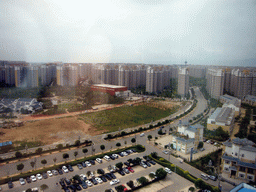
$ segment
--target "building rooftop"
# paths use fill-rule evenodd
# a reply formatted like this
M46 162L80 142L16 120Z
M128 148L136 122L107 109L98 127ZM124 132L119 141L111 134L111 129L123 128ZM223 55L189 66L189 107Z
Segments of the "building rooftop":
M113 85L107 84L94 84L93 86L101 87L112 88L126 88L126 86Z
M230 192L256 192L256 188L253 187L245 183L242 183L232 189Z
M246 95L245 98L246 100L250 100L251 101L256 102L256 96L250 95Z

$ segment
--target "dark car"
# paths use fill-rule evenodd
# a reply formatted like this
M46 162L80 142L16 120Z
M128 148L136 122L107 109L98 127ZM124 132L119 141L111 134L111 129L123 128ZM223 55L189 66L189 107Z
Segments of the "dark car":
M62 178L59 182L62 187L66 187L66 186L63 179Z
M125 175L124 171L120 170L119 169L118 173L123 176Z
M127 174L131 173L130 172L127 168L123 168L123 171Z
M65 183L68 185L72 184L70 183L72 182L68 179L64 178Z
M91 178L90 181L95 185L99 184L98 183L94 178Z
M83 162L81 163L83 167L87 167L86 166L85 162Z
M100 178L101 178L103 182L107 182L107 180L105 176L100 176Z
M13 185L12 181L9 181L8 184L9 189L13 188L14 185Z
M110 174L108 173L107 172L104 176L109 180L112 180L112 178Z
M58 175L58 171L56 170L52 170L53 175Z
M147 156L143 156L143 158L147 161L149 161L151 159Z
M150 160L149 163L151 163L153 165L157 164L152 160Z
M121 151L119 154L122 158L124 156Z
M129 155L132 153L128 150L124 151Z
M115 157L111 155L109 157L113 160L115 160Z
M137 152L137 150L135 149L130 149L134 152Z
M76 184L74 185L78 191L81 191L82 189L79 184Z
M150 163L146 161L142 161L149 167L151 167Z
M87 186L84 180L83 182L82 180L81 185L84 190L85 188L86 190Z
M124 162L124 166L125 164L128 168L130 165L130 163L128 162Z
M45 180L46 179L48 178L48 175L44 172L43 171L42 176Z
M74 171L71 165L67 165L68 170L71 172L73 172Z
M89 160L89 162L93 165L95 165L95 161L93 160Z
M70 191L66 186L62 188L65 192L70 192Z
M112 178L115 179L116 179L116 177L113 173L109 173Z
M69 185L68 187L70 188L72 192L76 192L76 187L73 185Z
M26 179L27 183L31 183L31 181L30 177L27 177Z
M78 169L83 169L83 166L81 164L77 164Z
M58 172L61 176L63 173L64 172L60 169L57 169Z

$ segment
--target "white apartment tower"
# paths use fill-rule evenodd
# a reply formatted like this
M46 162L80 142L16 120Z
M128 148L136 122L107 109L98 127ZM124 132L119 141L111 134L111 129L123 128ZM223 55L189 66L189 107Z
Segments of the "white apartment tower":
M188 94L189 88L189 77L188 70L185 66L185 68L180 68L178 74L178 94L182 96L184 96Z
M209 94L212 98L218 99L222 94L223 96L224 82L224 73L222 69L208 69L207 72L206 76L207 82L207 90Z

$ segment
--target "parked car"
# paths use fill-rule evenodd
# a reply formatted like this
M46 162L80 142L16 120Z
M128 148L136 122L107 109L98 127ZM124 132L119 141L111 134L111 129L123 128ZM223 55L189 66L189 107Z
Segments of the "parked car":
M89 160L89 162L93 165L95 165L95 161L93 160Z
M86 183L84 182L86 181L83 181L82 180L81 185L83 189L87 189L88 188Z
M171 174L173 172L167 167L164 168L164 169L167 173Z
M38 173L36 176L38 180L42 180L43 179L42 175Z
M25 185L26 183L24 179L25 178L20 178L19 181L21 185Z
M112 178L115 179L116 179L116 177L113 173L109 173Z
M56 170L52 170L53 175L58 175L58 171Z
M100 158L96 158L96 160L98 163L102 163L102 159Z
M145 133L141 133L140 136L141 137L145 136Z
M66 166L62 166L62 171L63 169L64 173L68 173L69 171Z
M144 161L142 162L148 166L146 167L151 167L151 164L146 161Z
M65 186L61 188L65 191L63 192L70 192L70 191L67 186Z
M83 166L81 164L77 164L78 169L83 169Z
M128 170L132 173L134 173L134 169L133 171L132 167L127 167Z
M79 184L75 184L74 187L75 185L76 190L81 191L82 189Z
M119 183L121 181L118 179L113 179L115 180L110 181L110 185L114 185Z
M119 170L118 173L123 176L126 174L121 170Z
M205 149L206 148L201 148L200 151L204 151Z
M124 156L122 152L119 153L119 154L122 158Z
M64 178L65 183L68 185L72 184L70 183L72 182L68 179Z
M48 169L47 173L49 177L52 177L53 175L51 171L49 170Z
M93 186L92 182L90 180L86 180L85 182L89 187Z
M103 157L106 161L110 161L110 157L106 155Z
M130 163L128 162L124 162L124 166L125 164L128 168L130 165Z
M152 160L151 160L147 162L151 163L153 165L157 164Z
M32 182L35 182L37 180L35 176L36 175L31 175L30 178Z
M108 173L107 172L104 176L109 180L112 180L112 178L110 174Z
M216 177L212 175L208 175L209 179L214 180L212 181L216 181L218 179Z
M95 178L95 179L99 184L103 183L102 179L98 177Z
M81 163L83 167L87 167L86 166L85 162L83 162Z
M130 172L127 168L123 168L123 171L127 174L131 173Z
M201 176L202 179L207 180L208 180L208 176L202 173Z
M64 172L60 169L57 169L58 172L61 176L63 173Z
M73 172L74 171L71 165L67 165L68 170L71 172Z
M84 174L80 174L80 178L83 180L87 180L87 178Z
M113 158L114 156L116 160L117 159L119 158L117 154L112 154Z
M107 182L107 180L105 176L99 176L102 180L103 182Z
M27 183L31 183L31 181L30 177L27 177L26 179Z
M8 185L9 189L13 188L14 186L11 180L10 182L9 180Z
M147 165L142 162L140 164L143 168L147 168Z
M94 178L91 178L90 181L95 185L99 184L98 183Z
M85 161L85 164L89 167L91 167L91 163L89 161Z

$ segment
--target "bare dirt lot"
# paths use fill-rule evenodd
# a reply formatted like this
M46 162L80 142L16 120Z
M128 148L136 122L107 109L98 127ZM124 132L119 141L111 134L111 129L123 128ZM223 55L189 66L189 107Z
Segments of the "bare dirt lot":
M6 133L0 137L0 142L9 141L25 141L23 140L32 141L41 141L46 144L54 143L58 141L62 141L69 137L75 136L81 134L87 134L94 135L99 133L94 131L91 125L87 124L83 121L77 119L77 117L65 117L67 118L50 119L31 122L26 122L23 126L15 128L9 129L4 129L0 128L0 131Z

